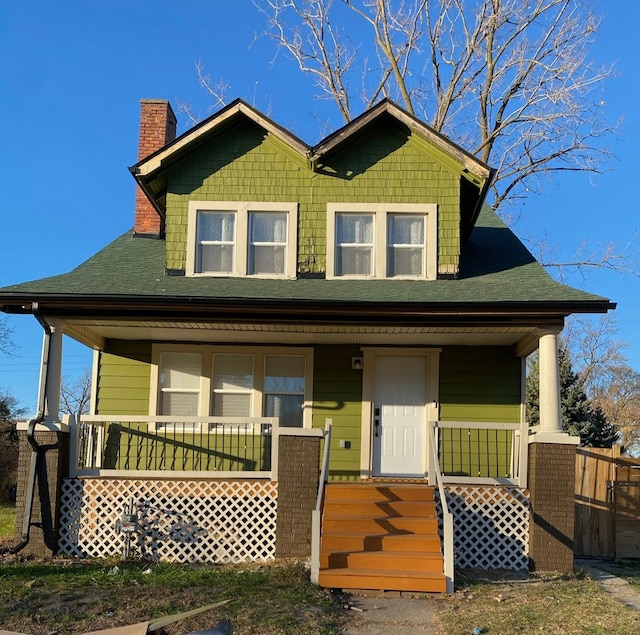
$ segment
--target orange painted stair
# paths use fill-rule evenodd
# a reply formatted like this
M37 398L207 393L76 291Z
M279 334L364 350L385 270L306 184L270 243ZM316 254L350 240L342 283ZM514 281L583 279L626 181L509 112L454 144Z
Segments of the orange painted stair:
M319 585L330 588L379 590L384 591L446 592L446 582L433 488L425 484L376 483L330 483L326 488L323 514Z

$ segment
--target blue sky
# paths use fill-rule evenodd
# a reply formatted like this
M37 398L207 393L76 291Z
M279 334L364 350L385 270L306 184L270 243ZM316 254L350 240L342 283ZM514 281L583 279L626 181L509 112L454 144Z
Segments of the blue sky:
M136 162L140 98L160 98L185 102L204 115L210 102L198 83L193 63L201 59L213 79L224 78L230 86L228 98L242 97L311 144L341 124L332 103L316 99L312 80L299 74L294 64L281 55L271 64L275 52L268 41L256 37L265 29L263 19L249 0L226 2L140 2L73 0L58 3L36 0L22 3L6 3L0 11L0 116L2 123L2 223L0 227L0 286L62 273L72 269L132 226L134 183L126 167ZM611 145L618 158L603 176L569 175L548 186L544 196L529 199L514 229L522 237L545 236L559 247L558 258L570 258L584 240L590 249L612 243L638 262L640 243L636 198L630 188L635 181L634 161L640 139L638 62L640 45L635 26L640 22L640 2L602 2L603 24L593 53L598 62L616 64L617 76L606 84L603 95L612 118L623 118L618 137ZM42 330L33 317L11 317L17 349L15 358L0 357L0 390L9 390L30 413L35 409ZM627 352L632 366L640 371L640 278L599 271L588 276L570 275L565 282L617 301L619 336L630 343ZM69 379L91 364L90 351L66 340L63 372ZM189 126L185 116L179 115L179 132ZM330 129L321 127L329 119Z

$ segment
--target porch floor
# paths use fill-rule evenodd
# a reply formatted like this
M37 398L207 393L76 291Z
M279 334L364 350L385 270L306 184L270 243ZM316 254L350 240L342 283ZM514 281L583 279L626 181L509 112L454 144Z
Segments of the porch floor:
M428 592L446 592L441 542L438 532L438 522L433 488L423 483L376 481L364 483L333 483L326 486L320 559L319 585L330 588Z

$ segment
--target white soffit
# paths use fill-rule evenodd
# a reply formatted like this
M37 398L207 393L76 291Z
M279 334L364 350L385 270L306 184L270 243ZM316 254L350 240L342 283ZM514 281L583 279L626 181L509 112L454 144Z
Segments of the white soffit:
M448 327L372 326L292 325L247 324L167 323L148 321L124 321L116 323L97 320L70 320L66 322L70 336L74 329L83 333L91 331L103 338L131 340L252 343L347 344L352 343L371 345L386 343L412 345L452 345L459 344L479 346L484 345L511 345L517 343L526 335L534 332L535 328L520 326L510 327L462 328Z

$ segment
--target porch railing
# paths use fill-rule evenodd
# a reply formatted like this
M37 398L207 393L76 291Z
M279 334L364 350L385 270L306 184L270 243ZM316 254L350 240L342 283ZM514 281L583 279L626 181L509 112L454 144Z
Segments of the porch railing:
M71 445L71 476L130 476L136 473L149 477L165 477L179 473L183 477L195 477L213 473L218 477L267 478L277 480L278 418L194 417L141 416L83 415L72 430Z
M326 484L328 479L328 474L330 458L330 451L332 431L332 419L326 419L325 423L324 438L324 447L315 508L312 512L311 560L311 565L310 578L312 583L318 584L320 567L320 557L322 526L322 509Z
M526 487L526 472L528 447L527 426L523 423L475 422L438 421L429 423L431 436L435 441L439 466L444 483L509 485Z
M430 448L429 459L429 480L431 485L437 487L442 511L443 525L442 529L443 547L444 572L446 581L446 593L453 593L455 584L454 539L454 530L453 515L449 510L440 467L435 436L436 428L436 422L432 422L429 427L429 444Z

